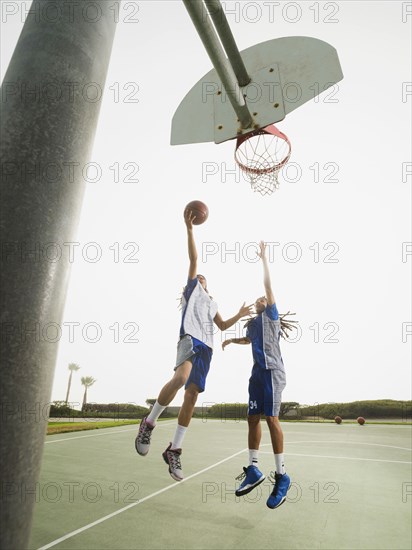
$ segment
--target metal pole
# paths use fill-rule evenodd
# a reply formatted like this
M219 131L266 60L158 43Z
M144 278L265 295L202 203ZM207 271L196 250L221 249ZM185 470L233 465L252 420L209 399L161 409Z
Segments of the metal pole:
M116 26L115 15L107 0L33 0L24 26L3 82L1 108L1 296L2 328L0 379L1 416L0 463L2 499L0 517L0 548L24 550L28 545L34 504L39 496L38 479L45 435L61 323L70 267L69 246L75 239L84 190L82 171L91 153Z
M252 80L248 74L232 33L220 1L221 0L204 0L224 48L237 79L238 84L242 87L247 85Z
M252 123L252 118L244 99L242 92L239 87L235 74L226 57L224 51L205 7L201 0L183 0L186 8L191 18L218 75L222 82L231 103L243 128L248 128Z

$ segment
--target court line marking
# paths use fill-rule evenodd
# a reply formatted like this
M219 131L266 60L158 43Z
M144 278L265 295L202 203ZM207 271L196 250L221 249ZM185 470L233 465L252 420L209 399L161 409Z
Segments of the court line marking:
M89 529L138 505L152 498L173 488L179 487L185 482L206 472L217 466L218 466L247 451L247 449L243 449L235 453L185 478L180 482L176 482L144 497L137 502L132 503L122 508L71 532L37 549L40 550L46 550L68 539Z
M102 436L116 434L133 431L137 432L137 428L135 426L134 428L119 430L114 430L114 428L102 428L105 429L111 430L110 432L100 433L95 433L86 435L69 437L47 441L46 439L45 444L50 444L59 442L91 437ZM156 427L165 425L169 425L175 422L173 421L168 421L166 422L159 422ZM134 425L139 427L139 424Z
M85 531L126 511L156 496L181 485L185 482L206 472L216 467L247 451L245 448L189 476L178 483L174 483L144 497L137 502L132 503L122 508L69 533L37 549L39 550L46 550ZM395 461L379 459L349 457L322 455L315 455L292 453L286 453L290 456L297 456L315 458L322 458L369 461L392 463L412 464L412 462L402 461ZM63 441L80 438L107 435L107 433L119 433L129 431L133 431L137 428L121 430L114 432L108 432L104 434L93 434L82 436L78 436L47 442L48 443ZM385 445L356 442L344 442L347 443L381 446L397 448L410 451L410 449ZM317 443L333 443L330 441L297 441L288 443L306 443L310 442ZM265 454L272 454L271 451L260 451ZM261 446L270 446L270 443ZM167 424L174 423L173 421L167 423ZM161 425L165 424L166 422L158 424ZM338 443L342 443L340 440Z
M388 463L407 464L411 466L412 462L406 461L399 461L379 459L365 458L350 457L340 456L316 455L303 454L293 453L287 453L287 456L298 456L302 457L323 458L338 459L355 460L366 461L381 462Z
M291 453L287 452L285 456L297 456L315 458L343 459L349 460L353 460L368 461L389 463L406 464L411 465L412 462L408 461L402 461L382 459L367 458L357 457L333 456L327 455L318 455L295 453ZM332 441L329 442L325 441L313 441L313 443L337 443ZM265 454L273 454L273 451L260 451L260 453ZM365 443L365 445L370 445L383 446L387 447L386 445L374 444L369 444ZM298 441L296 442L289 442L290 443L305 443L308 441ZM271 446L271 444L265 444L261 446ZM401 449L410 451L410 449L398 448ZM344 443L350 443L349 441Z
M362 429L379 428L402 429L412 429L412 422L405 422L405 425L385 423L384 422L380 423L379 422L372 424L366 420L365 427L367 424L367 428ZM334 429L336 423L330 422L301 422L306 426L324 426L325 428L329 427ZM351 423L341 424L339 429L343 429L347 428L354 429L359 429L358 423L354 419ZM288 425L298 427L299 421L293 422L285 422L279 421L284 426Z
M360 445L372 446L376 446L390 448L412 452L412 448L407 448L390 445L370 443L361 442L353 441L338 441L322 440L316 441L310 440L305 440L303 441L287 441L287 445L291 444L310 443L325 443L330 444L332 443ZM268 446L272 444L264 444L261 446Z

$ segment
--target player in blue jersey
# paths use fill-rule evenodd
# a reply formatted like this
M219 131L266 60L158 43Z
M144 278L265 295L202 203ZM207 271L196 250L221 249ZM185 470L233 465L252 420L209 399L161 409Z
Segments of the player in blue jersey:
M142 420L135 442L136 451L143 456L148 455L151 436L157 420L166 407L174 398L181 387L185 386L184 400L178 416L178 425L173 440L163 453L163 459L168 464L170 476L177 481L181 481L183 477L181 462L181 446L188 426L192 417L198 394L204 391L213 351L213 322L222 331L226 330L232 326L245 315L250 315L252 306L242 305L237 314L225 321L221 317L216 303L209 294L205 277L197 273L197 252L193 234L193 222L196 217L189 210L185 214L185 222L188 236L189 268L188 280L182 296L182 317L174 375L165 385L160 392L158 398L148 416Z
M246 337L225 340L222 345L223 349L229 344L251 344L254 363L251 376L249 382L248 431L249 465L238 478L244 480L236 492L237 496L245 495L264 481L265 477L258 467L258 452L261 439L261 425L260 421L262 412L265 416L270 433L275 463L274 485L273 490L267 501L268 508L276 508L284 502L291 482L285 471L283 450L283 434L279 419L282 392L286 385L286 377L279 344L281 332L281 323L272 290L267 258L265 252L265 244L261 242L259 256L263 263L265 296L258 298L255 303L255 307L257 315L247 323Z

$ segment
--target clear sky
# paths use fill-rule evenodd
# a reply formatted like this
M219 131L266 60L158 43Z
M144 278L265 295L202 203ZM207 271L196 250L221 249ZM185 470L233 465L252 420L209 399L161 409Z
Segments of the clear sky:
M406 400L411 398L410 346L412 339L409 283L412 260L410 225L410 121L412 97L410 46L412 14L407 16L409 2L386 1L304 2L224 2L228 19L240 49L280 36L312 36L330 43L338 50L345 79L336 87L293 112L277 126L290 137L293 149L290 168L281 178L281 188L268 198L253 193L236 169L233 158L234 143L170 146L171 117L186 93L212 66L181 1L125 1L119 10L119 20L90 167L85 167L86 191L76 243L72 245L73 260L52 394L54 400L65 399L69 363L76 362L82 369L74 374L70 401L82 403L81 376L92 376L98 380L89 391L89 401L142 403L156 396L173 371L180 318L177 300L187 277L188 261L182 211L189 200L200 199L210 207L209 220L194 231L199 253L199 271L207 277L209 289L224 319L234 315L243 302L251 303L263 293L261 265L254 260L254 244L263 239L271 244L270 272L279 310L295 312L301 326L297 341L282 346L288 381L283 397L303 404L386 398ZM243 334L239 324L233 334L215 334L215 352L205 392L197 403L245 402L252 360L250 347L230 346L223 352L219 346L223 338ZM2 1L2 77L15 47L29 2ZM181 403L181 392L173 404Z

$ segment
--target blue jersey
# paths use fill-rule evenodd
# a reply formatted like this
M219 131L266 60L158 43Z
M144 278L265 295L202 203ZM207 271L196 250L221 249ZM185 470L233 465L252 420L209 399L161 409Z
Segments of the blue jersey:
M246 336L250 339L252 347L252 352L255 365L264 369L274 369L276 368L284 370L283 362L281 354L279 342L280 338L280 325L279 314L275 303L270 306L268 305L263 312L256 316L249 324L247 329Z

